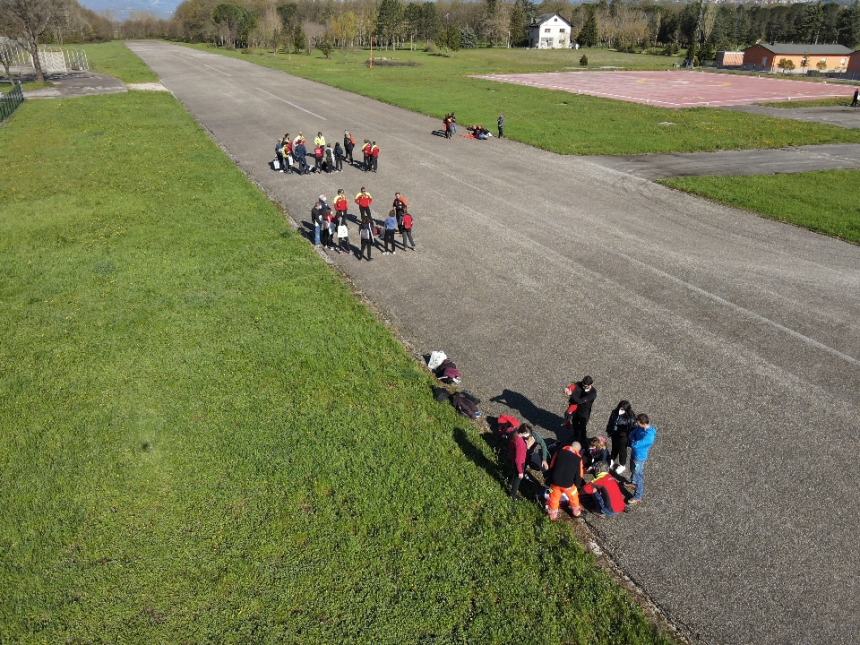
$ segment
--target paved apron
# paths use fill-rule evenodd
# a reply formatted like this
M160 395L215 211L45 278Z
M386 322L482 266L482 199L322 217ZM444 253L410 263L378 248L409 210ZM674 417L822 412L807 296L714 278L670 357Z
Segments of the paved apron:
M563 157L508 141L446 140L431 134L439 121L243 61L167 44L148 42L130 45L244 169L301 222L320 192L332 197L340 186L352 197L364 183L376 198L375 215L382 215L397 189L408 195L416 217L415 238L420 249L361 263L351 257L333 257L418 350L443 349L459 363L467 384L483 398L502 397L489 412L512 409L552 430L565 403L561 388L572 379L591 373L599 392L590 429L600 431L617 400L630 397L636 410L649 413L661 430L648 467L646 501L640 509L611 520L591 520L613 557L693 637L712 642L848 642L860 633L857 532L860 525L857 466L860 399L860 247L704 201L574 157ZM345 128L378 141L382 149L378 176L351 169L329 176L285 176L268 171L275 141L283 132L341 136Z

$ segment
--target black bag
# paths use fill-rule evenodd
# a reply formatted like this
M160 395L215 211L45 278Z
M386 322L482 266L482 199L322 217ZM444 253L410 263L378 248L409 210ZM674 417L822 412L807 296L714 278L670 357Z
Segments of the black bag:
M482 413L477 404L468 396L467 396L462 392L456 392L451 398L451 403L459 413L466 417L474 420L481 417Z
M441 403L450 401L450 392L446 388L442 387L434 387L433 390L434 397L436 401Z

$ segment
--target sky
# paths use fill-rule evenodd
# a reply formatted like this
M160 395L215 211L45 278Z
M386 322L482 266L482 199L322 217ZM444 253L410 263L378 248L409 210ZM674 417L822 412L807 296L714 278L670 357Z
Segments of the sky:
M79 0L81 5L98 12L110 11L117 19L122 20L127 18L136 11L146 11L165 18L170 17L182 0Z

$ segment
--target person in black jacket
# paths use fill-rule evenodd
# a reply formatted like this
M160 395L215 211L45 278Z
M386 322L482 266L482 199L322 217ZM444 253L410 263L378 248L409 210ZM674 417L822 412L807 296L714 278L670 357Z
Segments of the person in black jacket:
M597 391L593 384L592 376L586 375L581 381L567 386L564 391L569 398L565 419L565 426L568 430L569 439L563 442L568 443L572 440L578 442L583 446L588 446L587 425L590 418L592 405L597 395Z
M636 423L634 411L629 401L621 400L611 414L607 424L607 433L611 439L610 464L610 470L614 470L619 475L624 473L626 469L629 436Z
M578 487L583 484L584 468L581 452L581 447L578 442L574 442L570 445L564 446L555 453L550 464L550 475L546 509L550 520L558 520L560 504L566 499L569 503L571 514L575 517L579 517L583 511L579 500Z
M349 131L345 131L343 139L343 145L345 153L345 157L350 165L354 165L353 151L355 144L353 137Z

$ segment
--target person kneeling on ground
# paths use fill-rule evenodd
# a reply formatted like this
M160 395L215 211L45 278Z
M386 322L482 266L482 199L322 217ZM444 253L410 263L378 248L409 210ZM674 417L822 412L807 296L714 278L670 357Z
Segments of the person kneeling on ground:
M589 438L589 449L586 456L588 463L588 471L593 473L597 471L597 468L603 467L606 471L609 468L610 458L606 437L600 436Z
M546 508L549 518L554 521L558 519L560 503L563 497L567 498L571 513L575 517L579 517L582 513L578 492L578 487L582 485L584 473L581 446L577 441L563 447L556 452L550 464L550 485L548 499Z
M583 487L583 493L591 495L600 511L601 515L611 517L626 510L624 494L618 481L608 472L604 463L600 462L596 468L596 475L594 479Z

